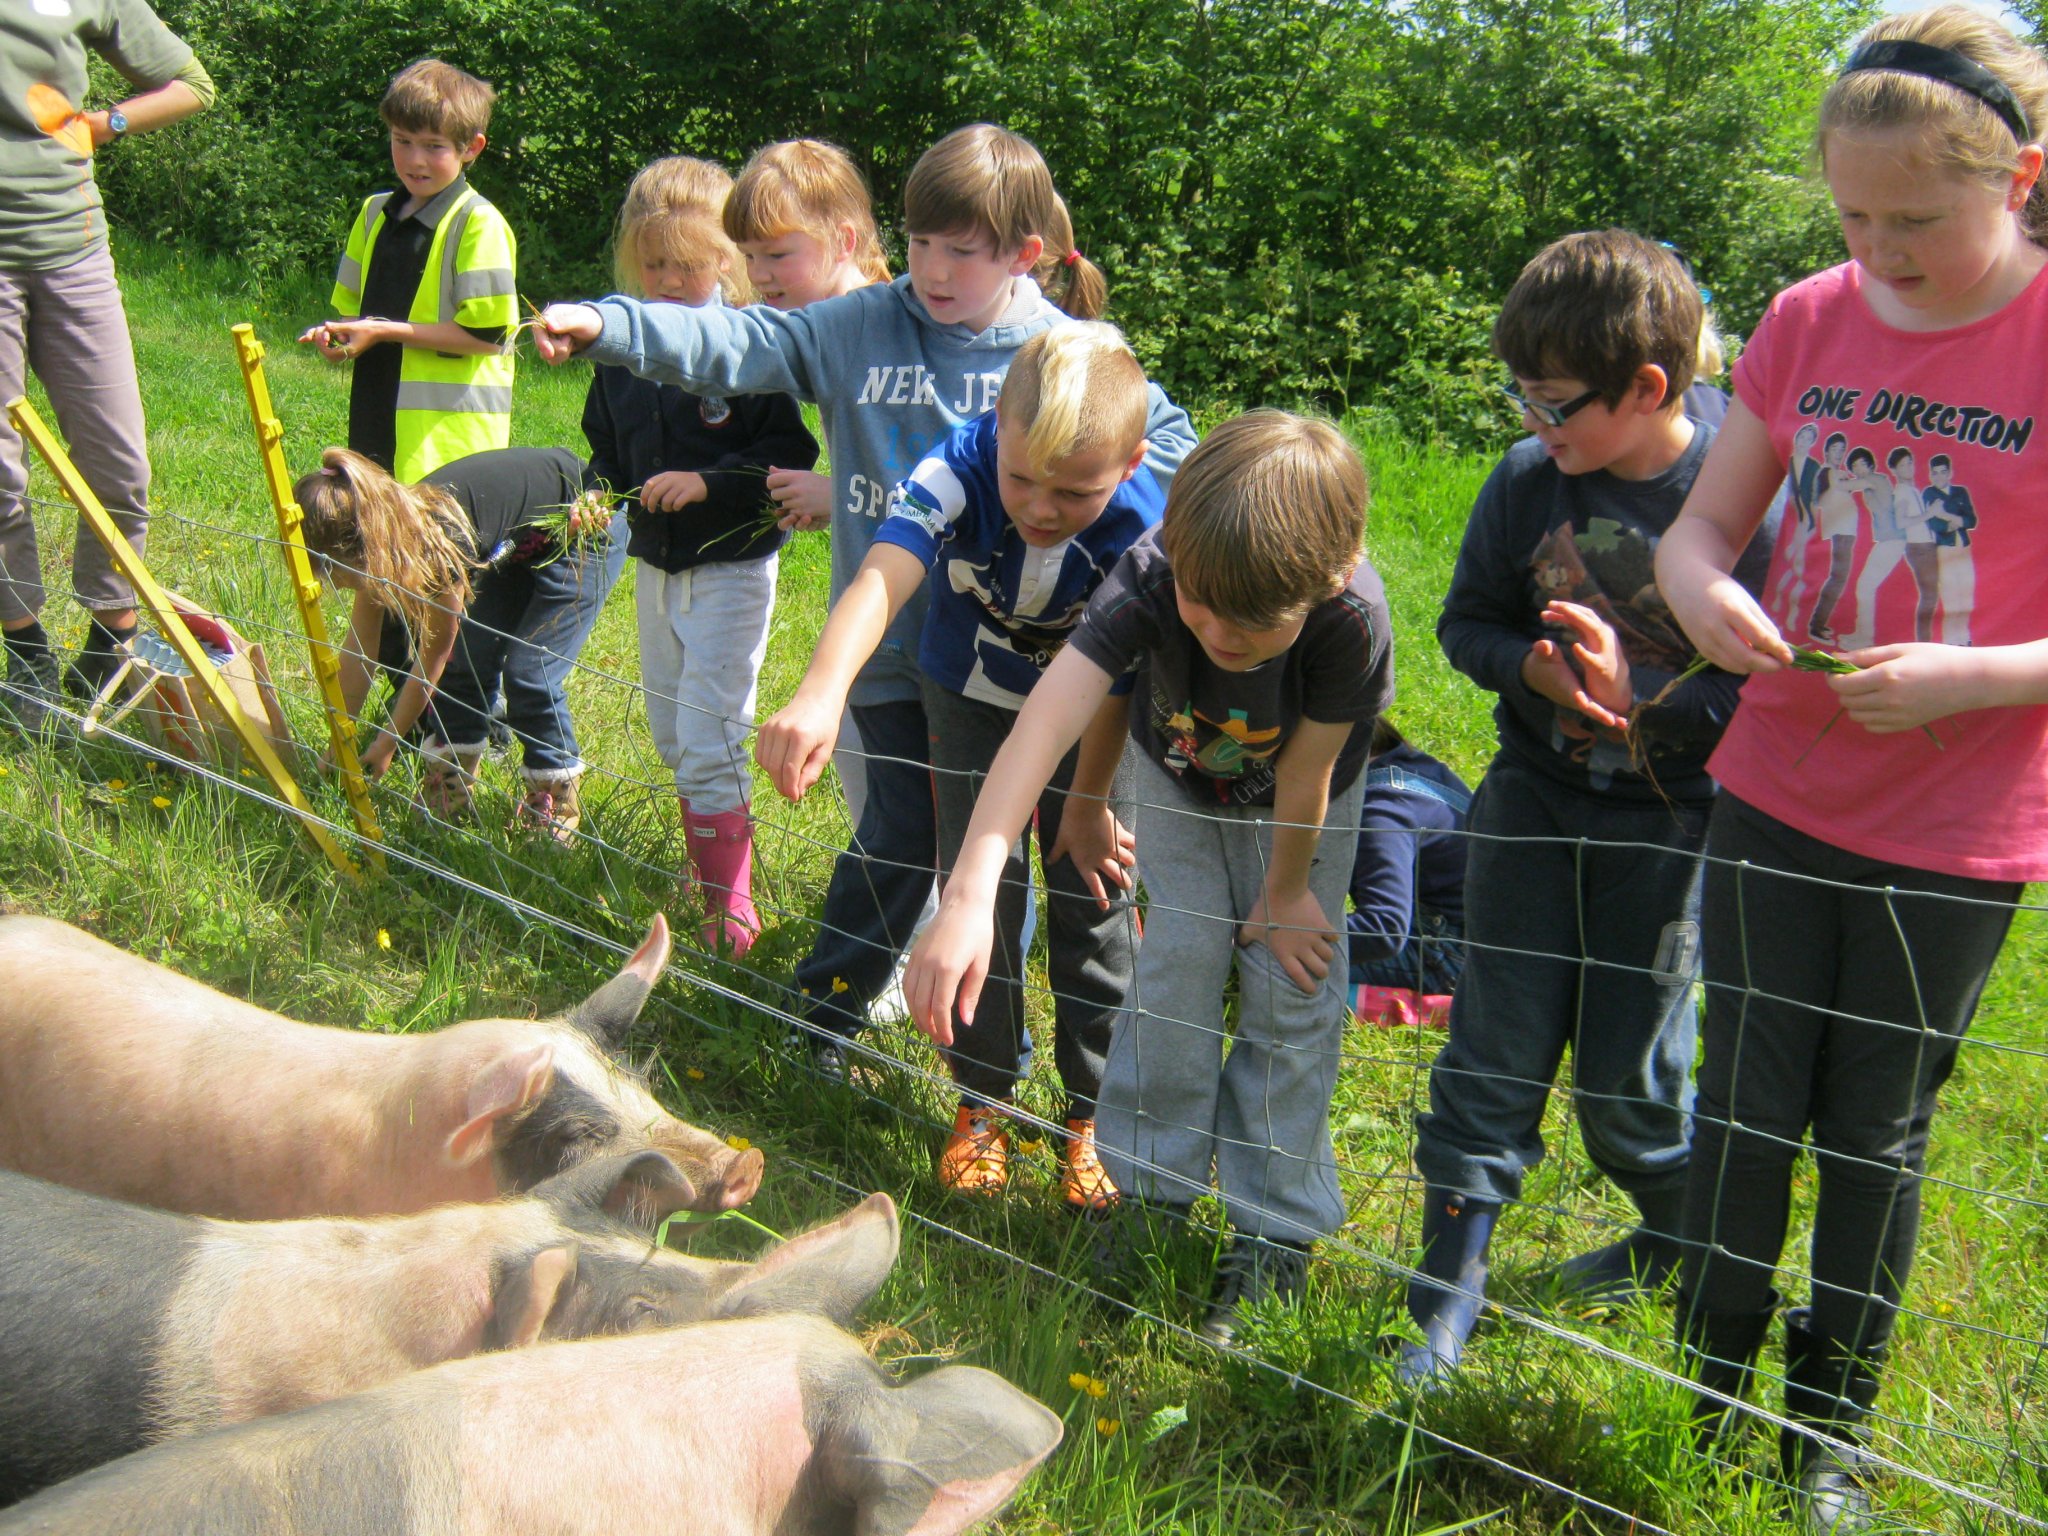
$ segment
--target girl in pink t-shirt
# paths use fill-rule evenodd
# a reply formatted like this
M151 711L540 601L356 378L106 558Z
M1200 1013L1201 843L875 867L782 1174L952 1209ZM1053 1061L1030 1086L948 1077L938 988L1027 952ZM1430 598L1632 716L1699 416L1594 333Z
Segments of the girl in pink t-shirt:
M1818 145L1852 262L1813 276L1776 297L1735 372L1736 402L1656 560L1660 589L1703 657L1750 680L1711 767L1722 788L1710 832L1704 909L1707 1005L1686 1216L1680 1326L1702 1388L1698 1418L1709 1434L1742 1391L1778 1299L1771 1284L1788 1222L1793 1162L1809 1135L1819 1175L1809 1306L1787 1313L1784 1457L1810 1530L1869 1530L1862 1437L1913 1254L1930 1119L2025 881L2048 878L2048 432L2034 429L2048 395L2048 195L2041 187L2048 65L1992 20L1960 5L1889 17L1868 31L1822 103ZM1796 459L1817 436L1831 446L1815 500L1839 514L1824 547L1787 518L1776 560L1825 564L1830 579L1772 580L1768 611L1728 574ZM1852 676L1792 670L1792 650L1840 633L1861 642ZM1887 579L1908 561L1915 581Z

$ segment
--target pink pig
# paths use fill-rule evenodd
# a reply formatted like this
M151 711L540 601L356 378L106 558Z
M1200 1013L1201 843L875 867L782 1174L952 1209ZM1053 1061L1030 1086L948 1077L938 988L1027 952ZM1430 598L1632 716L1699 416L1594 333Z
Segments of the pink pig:
M596 1155L648 1147L668 1154L692 1187L686 1208L712 1212L744 1204L760 1185L763 1157L671 1117L616 1055L669 954L668 927L658 915L641 946L612 980L559 1019L466 1021L432 1033L400 1036L301 1023L225 995L50 918L0 915L0 1166L113 1198L196 1214L244 1220L401 1213L523 1189Z
M995 1513L1062 1437L1060 1418L997 1375L973 1367L947 1366L898 1386L850 1335L819 1318L790 1315L539 1347L445 1364L359 1396L141 1451L0 1512L0 1536L260 1536L283 1531L354 1536L953 1536Z

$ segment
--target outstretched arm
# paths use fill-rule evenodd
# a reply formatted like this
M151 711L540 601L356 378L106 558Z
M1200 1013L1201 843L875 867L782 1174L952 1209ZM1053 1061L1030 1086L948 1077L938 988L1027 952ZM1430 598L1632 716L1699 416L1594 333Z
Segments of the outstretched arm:
M834 607L817 643L813 660L791 701L759 726L755 757L785 799L799 802L830 761L847 696L861 668L873 654L891 621L927 576L926 566L914 555L895 544L876 543L868 553L854 579Z
M1059 653L1029 696L988 774L934 919L914 949L903 983L913 1020L941 1047L953 1043L952 1018L956 1004L962 1019L971 1022L987 973L992 941L992 911L1004 861L1061 759L1089 726L1113 683L1111 676L1070 644Z
M1762 519L1784 474L1765 425L1737 398L1710 449L1680 515L1660 541L1654 561L1658 588L1699 653L1726 672L1741 674L1773 671L1791 663L1791 649L1756 599L1731 573Z

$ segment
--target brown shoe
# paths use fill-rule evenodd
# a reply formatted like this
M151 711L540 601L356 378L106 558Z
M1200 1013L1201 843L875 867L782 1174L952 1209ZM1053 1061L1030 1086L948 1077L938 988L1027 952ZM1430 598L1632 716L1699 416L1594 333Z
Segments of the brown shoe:
M937 1174L942 1187L954 1193L972 1196L992 1196L1000 1194L1007 1185L1009 1142L1004 1113L988 1105L961 1105L947 1142L938 1159Z
M581 821L576 774L528 779L525 796L515 813L514 824L520 828L541 832L560 845L569 846Z
M1061 1184L1064 1201L1069 1208L1094 1215L1102 1214L1114 1206L1121 1196L1099 1158L1095 1143L1095 1122L1091 1119L1066 1121L1067 1138L1062 1158Z
M423 767L413 802L435 819L453 821L469 816L473 807L473 790L481 758L481 753L451 753L445 748L430 744L422 749Z

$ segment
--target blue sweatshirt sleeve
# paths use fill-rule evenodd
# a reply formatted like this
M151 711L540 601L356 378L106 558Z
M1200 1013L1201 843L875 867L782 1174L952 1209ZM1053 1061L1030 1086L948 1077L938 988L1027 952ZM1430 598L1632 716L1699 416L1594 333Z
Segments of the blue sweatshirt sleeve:
M845 308L857 295L822 302L798 311L782 312L763 305L691 307L672 303L648 303L616 294L592 305L602 319L602 331L585 353L595 363L622 365L637 376L677 385L706 397L783 393L814 402L818 398L824 331L849 317Z
M1528 590L1528 561L1514 552L1511 528L1510 463L1503 459L1482 487L1467 525L1436 629L1441 648L1452 666L1490 692L1527 698L1532 695L1521 679L1521 664L1540 633ZM1536 535L1522 541L1533 547Z
M1162 490L1168 488L1180 464L1199 441L1192 423L1185 411L1169 399L1157 383L1148 385L1149 406L1146 433L1148 445L1145 462L1152 471Z
M1350 960L1356 965L1391 958L1407 940L1414 923L1419 832L1411 797L1389 788L1369 786L1361 812L1359 835L1350 886L1353 911L1347 918Z

